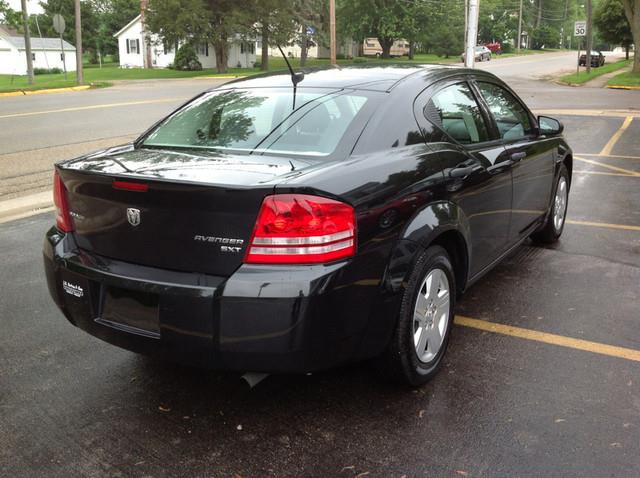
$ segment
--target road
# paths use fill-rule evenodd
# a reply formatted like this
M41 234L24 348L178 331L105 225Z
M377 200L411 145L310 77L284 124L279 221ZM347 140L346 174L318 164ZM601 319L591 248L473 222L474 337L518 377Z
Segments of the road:
M206 79L166 80L122 83L110 88L69 93L5 98L0 99L0 201L50 189L52 163L131 140L183 102L204 90L219 85L224 81ZM556 85L542 79L572 69L575 62L575 53L569 52L506 58L477 64L479 68L486 69L506 79L519 92L532 108L573 108L626 109L633 105L640 108L636 92L604 90L597 95L585 95L584 90Z

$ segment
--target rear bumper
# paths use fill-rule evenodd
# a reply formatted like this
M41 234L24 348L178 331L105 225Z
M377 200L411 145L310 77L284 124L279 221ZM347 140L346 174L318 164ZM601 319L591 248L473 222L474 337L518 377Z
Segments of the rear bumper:
M72 324L107 342L132 351L160 357L170 360L219 370L282 372L303 372L327 368L358 358L364 358L380 351L380 336L374 346L363 344L371 309L376 307L377 287L362 287L354 283L348 262L325 265L276 267L243 265L230 277L226 278L196 273L178 272L126 263L91 254L78 249L72 236L61 234L55 227L46 234L43 253L47 281L52 298ZM106 293L116 288L122 291L135 291L156 298L157 331L150 331L103 320ZM135 315L135 306L126 310Z

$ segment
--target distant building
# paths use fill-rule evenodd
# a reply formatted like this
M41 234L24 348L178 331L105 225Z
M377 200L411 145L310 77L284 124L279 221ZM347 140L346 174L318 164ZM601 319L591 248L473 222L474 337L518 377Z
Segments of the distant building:
M61 43L59 38L41 38L32 36L31 41L32 60L34 68L50 69L55 68L63 69L63 54L67 71L76 71L76 52L75 47L65 41ZM27 63L24 36L4 26L0 26L0 74L27 75Z
M142 26L141 16L139 15L130 22L113 36L118 39L119 55L119 63L122 68L144 67L144 59L145 37ZM227 66L231 68L252 68L256 60L256 42L244 40L239 36L233 38L230 44ZM174 62L177 45L164 44L157 34L150 34L149 47L151 51L151 62L153 67L166 68ZM203 68L216 68L216 58L213 46L207 43L196 46L198 58Z

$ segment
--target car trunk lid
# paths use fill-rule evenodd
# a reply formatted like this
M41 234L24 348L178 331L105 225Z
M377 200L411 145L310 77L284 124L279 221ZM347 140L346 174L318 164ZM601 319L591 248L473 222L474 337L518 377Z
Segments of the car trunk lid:
M218 154L151 150L126 147L60 164L58 171L66 187L70 212L75 228L74 235L80 248L99 255L132 263L176 270L230 276L242 262L263 198L273 192L275 181L309 167L309 162L277 157L228 156Z

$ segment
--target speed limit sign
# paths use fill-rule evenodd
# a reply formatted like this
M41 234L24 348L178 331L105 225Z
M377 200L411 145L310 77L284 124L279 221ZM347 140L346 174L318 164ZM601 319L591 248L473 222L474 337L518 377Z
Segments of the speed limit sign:
M574 34L575 36L580 37L586 36L586 21L576 21L575 23Z

